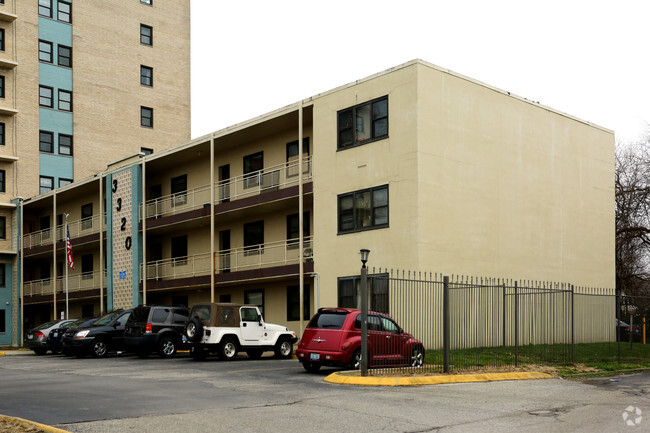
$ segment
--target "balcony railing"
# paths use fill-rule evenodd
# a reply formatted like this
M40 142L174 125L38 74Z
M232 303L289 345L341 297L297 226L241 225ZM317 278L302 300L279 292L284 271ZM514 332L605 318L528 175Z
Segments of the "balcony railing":
M99 288L99 272L90 272L88 273L69 275L68 282L69 292L75 292ZM53 295L53 278L48 279L35 280L24 283L24 296ZM56 282L57 291L65 293L66 284L65 280L65 276L58 276ZM107 281L106 274L104 270L104 276L102 285L105 289Z
M232 272L291 264L297 264L299 260L298 238L288 240L219 251L215 253L215 269L216 273ZM161 260L147 263L147 279L174 279L201 276L210 274L212 259L209 252L191 256ZM313 260L312 237L305 237L303 259L308 260Z
M23 235L23 248L29 248L52 244L53 240L60 241L65 240L65 225L59 225L54 229L50 228L30 233ZM96 215L91 217L69 222L68 224L71 238L74 238L91 234L99 233L100 221L100 216Z
M298 161L292 161L280 165L269 167L263 170L235 177L215 183L215 203L257 195L264 192L281 189L298 184ZM210 204L210 184L198 188L150 200L145 203L146 214L147 218L166 216L201 208ZM312 175L311 164L311 156L303 159L303 180L311 179Z

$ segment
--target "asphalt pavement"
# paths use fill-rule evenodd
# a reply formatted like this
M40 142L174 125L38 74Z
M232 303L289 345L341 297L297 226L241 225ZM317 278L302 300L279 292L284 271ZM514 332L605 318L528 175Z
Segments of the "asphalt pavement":
M425 432L430 431L461 432L537 432L650 431L649 374L639 374L606 381L526 380L405 387L369 387L326 383L324 378L335 370L324 369L316 375L305 372L296 360L244 359L228 362L212 359L198 363L185 356L169 360L153 358L144 360L128 356L113 356L107 359L80 359L51 356L22 355L0 357L0 414L15 416L51 425L74 433L121 432L185 433L189 431L270 432L293 430L326 432L355 431Z

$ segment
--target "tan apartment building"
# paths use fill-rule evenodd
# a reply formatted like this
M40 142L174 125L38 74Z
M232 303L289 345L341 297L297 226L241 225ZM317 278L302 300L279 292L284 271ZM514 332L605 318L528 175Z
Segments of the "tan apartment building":
M13 324L20 315L18 262L19 244L15 235L19 232L16 210L22 198L39 196L104 170L107 163L121 157L140 152L149 153L159 151L190 139L190 29L189 0L116 0L108 2L73 0L5 0L0 2L0 306L0 344L7 344L17 340ZM28 221L26 231L45 231L62 223L63 213ZM56 278L56 269L51 267L49 276L43 267L41 276Z
M148 303L193 305L200 302L227 301L258 304L269 322L281 323L299 332L318 306L356 306L358 301L359 249L371 249L370 265L492 277L536 279L599 287L614 287L614 136L613 132L420 60L416 60L164 151L118 161L100 173L42 196L26 199L20 207L21 266L20 299L26 321L32 323L61 313L63 309L64 226L56 225L57 239L42 230L30 230L39 219L69 212L70 230L76 265L69 278L70 315L77 317ZM43 270L57 266L56 278L43 278Z

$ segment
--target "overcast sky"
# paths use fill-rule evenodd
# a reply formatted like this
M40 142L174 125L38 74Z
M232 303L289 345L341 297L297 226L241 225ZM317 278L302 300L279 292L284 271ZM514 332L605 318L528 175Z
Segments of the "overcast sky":
M490 0L392 0L295 0L257 1L191 0L192 52L192 138L224 128L416 58L421 59L615 131L617 140L632 141L644 132L650 119L650 49L650 0Z

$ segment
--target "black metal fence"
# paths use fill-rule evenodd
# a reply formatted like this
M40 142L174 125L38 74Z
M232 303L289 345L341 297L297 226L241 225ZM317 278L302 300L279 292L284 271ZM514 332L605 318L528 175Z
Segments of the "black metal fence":
M638 313L642 306L650 306L650 300L616 294L613 289L575 287L569 284L448 276L440 274L374 269L369 272L369 303L371 311L389 314L391 319L370 313L368 317L368 340L371 374L382 374L387 366L393 371L398 366L406 371L448 372L461 370L509 368L525 364L562 364L591 361L596 357L621 360L621 342L643 343L643 331ZM616 323L629 324L630 313L634 322L630 332ZM425 350L423 355L419 353L418 348Z

